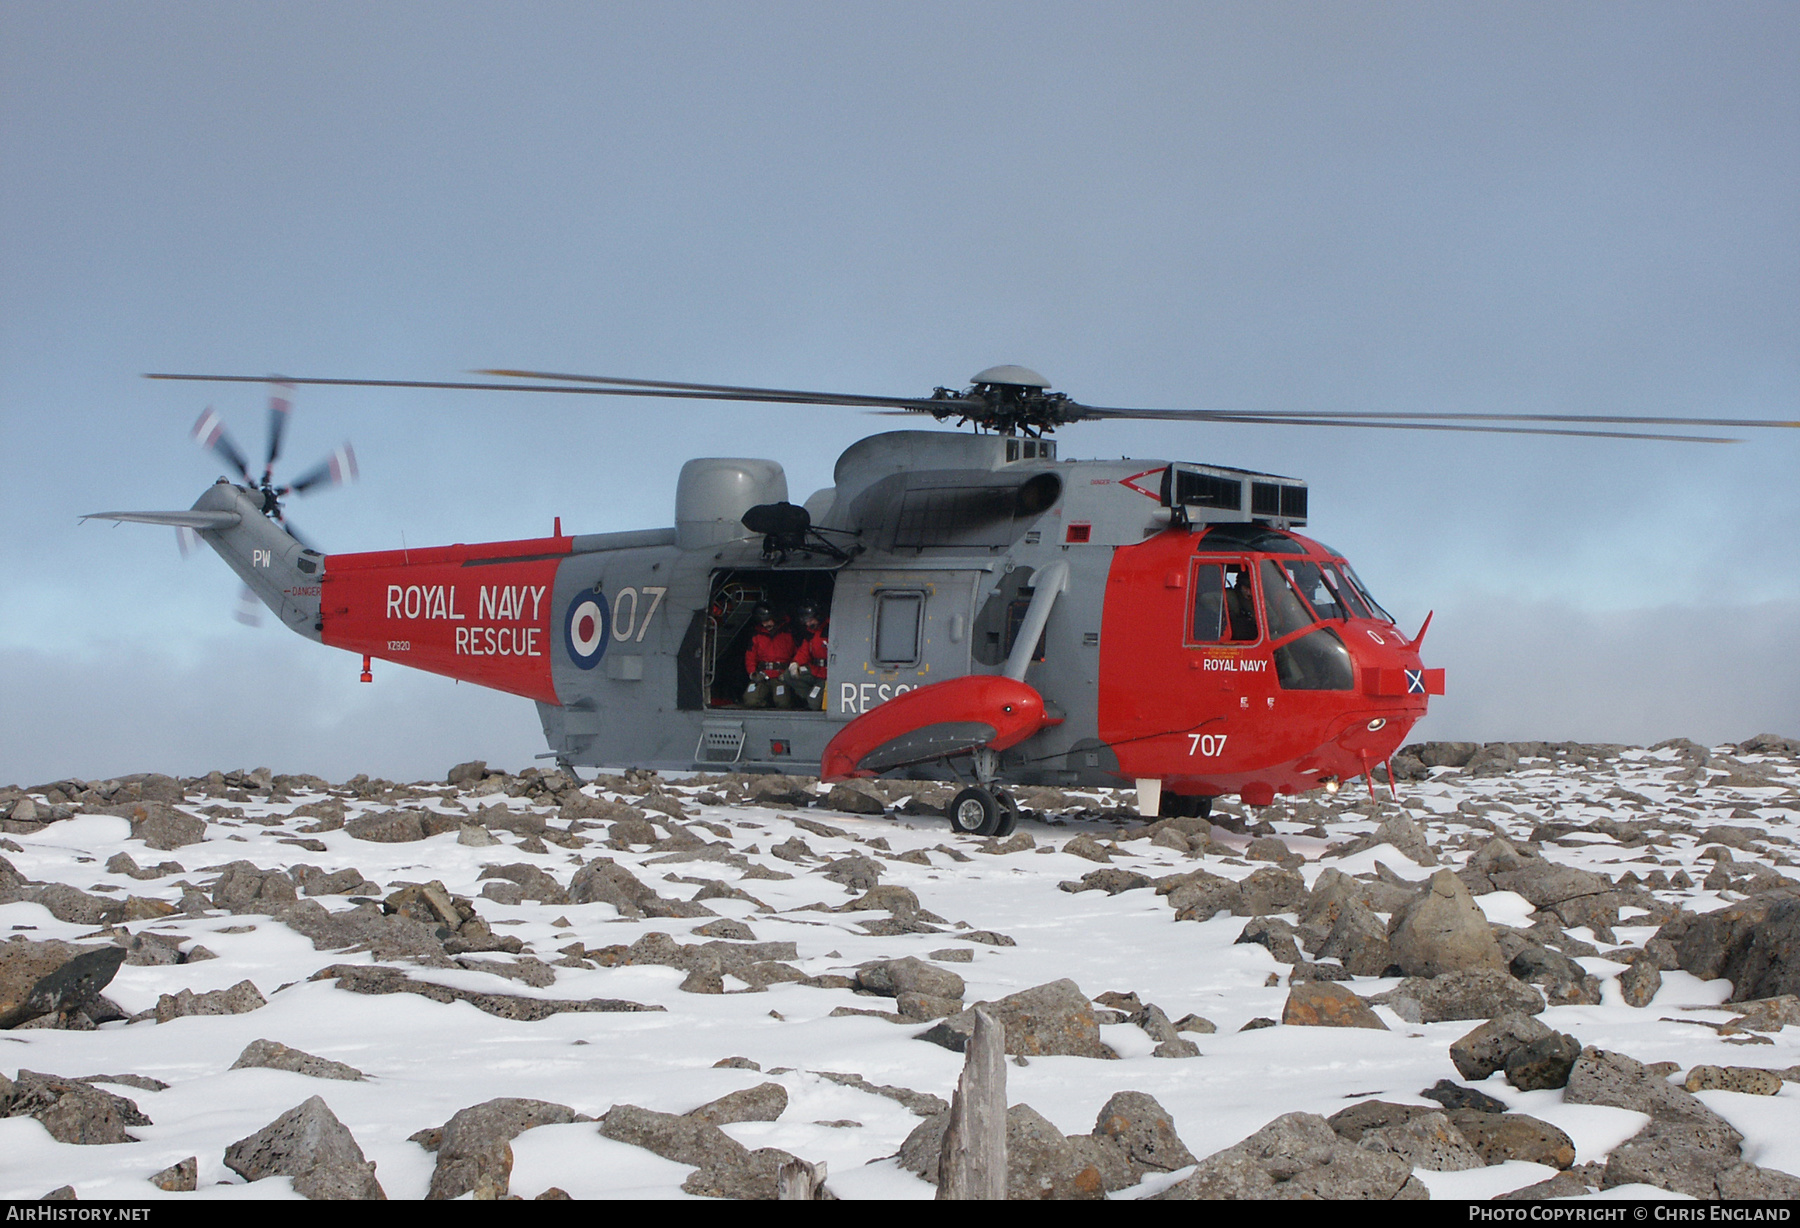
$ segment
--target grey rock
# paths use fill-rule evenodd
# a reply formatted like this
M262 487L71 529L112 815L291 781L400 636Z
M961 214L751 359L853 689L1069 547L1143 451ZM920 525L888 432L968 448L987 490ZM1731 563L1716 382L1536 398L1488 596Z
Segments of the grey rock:
M6 1117L32 1117L39 1121L56 1141L80 1145L98 1145L138 1141L126 1128L153 1124L130 1099L101 1090L82 1080L68 1079L21 1069L0 1114Z
M1301 956L1296 937L1296 930L1293 925L1277 917L1258 916L1250 919L1236 940L1236 944L1251 944L1264 946L1278 962L1292 965L1300 962Z
M844 813L867 815L882 815L886 808L883 800L868 789L847 783L833 786L823 801L826 808Z
M1528 944L1511 958L1507 966L1509 973L1518 980L1540 987L1550 1005L1598 1005L1602 999L1600 982L1565 954L1537 944Z
M291 1177L294 1190L310 1200L385 1200L385 1195L375 1176L375 1165L367 1160L353 1136L320 1097L315 1096L279 1117L262 1130L227 1147L224 1159L227 1166L250 1182L281 1175Z
M1143 1092L1129 1091L1116 1094L1099 1110L1091 1136L1099 1143L1096 1152L1106 1191L1111 1192L1139 1184L1150 1173L1175 1171L1196 1161L1177 1134L1171 1115L1154 1098Z
M1544 999L1535 989L1503 973L1486 971L1450 972L1435 978L1407 978L1392 990L1374 997L1371 1002L1387 1005L1408 1022L1427 1023L1467 1019L1491 1019L1504 1014L1539 1014L1545 1009Z
M1622 1054L1589 1047L1583 1050L1573 1065L1563 1096L1566 1103L1603 1105L1624 1108L1658 1117L1698 1122L1721 1133L1736 1133L1726 1122L1687 1091L1673 1085L1644 1065Z
M1419 1116L1439 1112L1429 1106L1409 1105L1371 1099L1359 1101L1327 1118L1327 1122L1340 1137L1350 1142L1359 1143L1368 1132L1404 1124Z
M12 1028L49 1014L65 1021L93 1003L129 956L122 947L83 948L63 943L13 942L0 949L0 1029Z
M1237 884L1242 902L1232 909L1234 915L1259 916L1296 911L1308 896L1304 880L1297 870L1265 865L1256 870Z
M459 1110L444 1126L437 1146L437 1159L427 1196L428 1200L454 1199L469 1191L495 1198L506 1195L513 1161L511 1142L520 1134L539 1125L572 1123L576 1116L570 1107L536 1099L498 1098Z
M1435 873L1427 887L1408 908L1396 913L1389 927L1388 940L1393 962L1408 976L1434 977L1447 972L1482 970L1504 972L1507 966L1487 921L1456 874L1446 869Z
M1450 1121L1487 1165L1519 1160L1567 1169L1574 1163L1575 1147L1569 1136L1558 1127L1524 1114L1464 1108L1450 1112Z
M961 998L945 998L917 992L902 992L895 997L896 1012L904 1018L923 1022L943 1018L960 1012L964 1007Z
M1737 1002L1800 993L1800 891L1769 891L1692 920L1677 945L1680 968L1704 979L1727 978L1734 984L1729 1001Z
M1503 1014L1484 1023L1451 1044L1449 1054L1461 1077L1474 1081L1480 1081L1505 1068L1507 1060L1514 1052L1535 1041L1554 1035L1553 1030L1529 1015Z
M343 830L353 838L370 842L389 843L415 842L427 838L421 815L411 810L367 813L345 821Z
M748 1163L749 1151L714 1125L700 1118L663 1113L630 1105L614 1105L600 1120L599 1131L602 1136L651 1151L667 1159L701 1168L740 1166Z
M1004 1027L1007 1054L1030 1056L1056 1054L1113 1059L1116 1055L1100 1041L1097 1020L1090 1001L1073 981L1065 979L1028 989L987 1005ZM962 1053L974 1027L974 1007L944 1020L918 1037Z
M1158 894L1166 895L1177 920L1203 922L1222 912L1237 915L1248 915L1242 890L1236 882L1204 871L1193 872L1158 881L1156 888Z
M657 898L655 891L638 880L631 871L602 856L590 862L574 873L568 889L568 901L573 904L602 903L612 904L624 916L635 920L644 916L644 906Z
M1398 1156L1365 1149L1341 1139L1322 1116L1294 1112L1277 1119L1238 1144L1202 1159L1196 1172L1156 1197L1167 1200L1224 1199L1411 1199L1428 1197L1424 1187L1412 1177L1412 1165Z
M552 876L539 867L529 863L515 863L506 865L485 865L478 876L481 880L499 879L518 887L519 900L527 900L554 905L570 903L567 893Z
M460 789L478 783L487 776L487 766L485 761L469 761L455 766L449 770L446 780L449 785Z
M1095 862L1111 862L1111 856L1107 849L1085 833L1076 836L1066 842L1062 847L1062 852Z
M245 979L226 989L196 994L191 989L183 989L172 995L162 994L149 1014L159 1024L169 1022L177 1018L245 1013L258 1009L268 1003L253 983Z
M1634 897L1620 891L1603 875L1541 860L1521 869L1489 875L1497 890L1513 891L1522 896L1541 912L1553 914L1562 925L1569 927L1587 926L1604 937L1617 923L1620 904L1634 902Z
M1722 1067L1714 1065L1698 1065L1689 1071L1682 1084L1689 1093L1707 1090L1724 1090L1745 1094L1771 1096L1779 1093L1783 1083L1782 1075L1778 1072L1762 1068L1748 1067Z
M1719 1176L1741 1164L1741 1136L1734 1130L1720 1131L1689 1119L1654 1118L1648 1125L1609 1153L1602 1178L1602 1189L1631 1184L1646 1184L1703 1199L1717 1198Z
M26 888L19 897L39 904L45 908L58 920L84 926L110 925L124 919L124 906L122 902L87 893L67 884L53 882L40 887Z
M1619 978L1622 996L1628 1005L1639 1008L1648 1007L1662 986L1661 972L1656 961L1647 955L1631 962Z
M1281 1023L1290 1026L1325 1027L1350 1027L1384 1031L1388 1028L1361 998L1341 984L1327 981L1304 981L1292 984L1284 1007Z
M901 959L884 961L864 965L857 970L856 981L860 989L884 996L898 997L902 993L916 993L960 1001L965 991L964 979L955 973L909 956Z
M201 842L205 838L207 826L205 820L179 810L162 801L147 800L112 809L131 821L133 838L142 840L148 847L162 851L167 851Z
M1718 1173L1715 1178L1719 1198L1731 1201L1800 1201L1800 1177L1776 1170L1763 1168L1747 1163L1740 1163Z
M1006 1113L1006 1184L1008 1200L1052 1200L1103 1199L1106 1188L1098 1160L1098 1147L1086 1140L1072 1140L1062 1134L1055 1126L1027 1105L1021 1104L1009 1107Z
M452 931L439 924L427 925L401 913L388 914L372 902L338 912L329 912L315 901L305 900L279 913L278 920L310 939L317 950L367 950L379 961L410 958L430 964L448 965L440 932L447 938Z
M1098 1199L1109 1189L1101 1168L1110 1159L1121 1172L1125 1162L1106 1153L1118 1151L1118 1145L1085 1137L1070 1140L1028 1105L1012 1105L1007 1112L1007 1196L1008 1200ZM936 1186L940 1180L940 1156L949 1118L948 1109L921 1122L907 1137L896 1157L898 1164Z
M1112 895L1152 885L1150 878L1136 872L1110 866L1084 874L1078 881L1059 883L1060 889L1072 893L1090 890L1102 890Z
M311 980L336 979L337 987L353 992L375 995L394 993L414 993L440 1003L464 1002L499 1018L530 1022L565 1013L663 1011L661 1005L646 1005L626 1000L601 998L577 1000L530 997L474 991L410 979L399 969L358 965L333 965L313 974Z
M1443 1078L1430 1088L1424 1089L1418 1094L1442 1105L1448 1113L1464 1109L1472 1109L1482 1112L1499 1114L1509 1111L1506 1103L1475 1089L1465 1087Z
M236 914L278 914L298 900L298 890L293 880L284 870L260 868L247 861L228 862L212 886L211 897L213 905Z
M363 1072L347 1064L319 1057L268 1039L258 1039L247 1045L230 1069L267 1068L288 1071L310 1077L357 1081L368 1078Z
M688 1117L717 1126L736 1122L777 1120L788 1105L788 1094L782 1084L766 1082L755 1086L733 1092L690 1111Z
M1333 926L1314 952L1320 959L1335 958L1354 976L1383 976L1394 963L1386 926L1375 913L1356 899L1345 899L1337 909Z
M1393 1124L1365 1131L1359 1141L1364 1148L1397 1155L1416 1168L1440 1172L1462 1171L1485 1166L1485 1161L1444 1114L1438 1111L1425 1111Z
M1505 1067L1507 1083L1522 1091L1547 1090L1566 1086L1572 1066L1583 1050L1579 1041L1566 1033L1555 1033L1528 1041L1508 1054Z
M167 1192L191 1192L197 1189L197 1156L191 1156L160 1171L149 1178L152 1184Z

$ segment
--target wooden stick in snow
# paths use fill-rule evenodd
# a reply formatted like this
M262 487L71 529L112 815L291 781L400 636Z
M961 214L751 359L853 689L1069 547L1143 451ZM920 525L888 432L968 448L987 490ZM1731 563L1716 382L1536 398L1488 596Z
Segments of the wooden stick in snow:
M940 1155L940 1178L937 1196L940 1200L1005 1200L1007 1193L1006 1120L1007 1108L1004 1025L986 1009L975 1008L973 1033L965 1049L965 1065L955 1091Z

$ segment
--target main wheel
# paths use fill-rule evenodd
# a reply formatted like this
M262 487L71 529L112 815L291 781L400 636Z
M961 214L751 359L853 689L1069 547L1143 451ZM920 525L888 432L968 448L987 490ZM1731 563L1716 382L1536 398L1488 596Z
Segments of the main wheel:
M1020 817L1020 808L1010 792L1000 791L995 794L1002 811L998 826L994 834L998 837L1004 837L1013 833Z
M1159 805L1159 818L1206 818L1210 816L1213 798L1205 796L1178 794L1166 790L1162 793Z
M953 830L961 834L992 836L998 831L1005 810L989 790L975 785L956 794L947 810L947 816Z

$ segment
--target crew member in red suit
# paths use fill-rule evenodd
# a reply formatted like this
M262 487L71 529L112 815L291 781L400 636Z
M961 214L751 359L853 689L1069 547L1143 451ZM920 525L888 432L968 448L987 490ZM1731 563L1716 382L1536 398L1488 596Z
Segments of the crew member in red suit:
M793 657L795 648L793 635L780 624L771 608L759 603L753 610L754 631L745 655L745 666L749 681L742 701L745 708L787 707L786 671Z
M829 623L821 620L817 604L804 602L797 607L796 616L800 626L800 643L787 670L788 706L822 711L826 696Z

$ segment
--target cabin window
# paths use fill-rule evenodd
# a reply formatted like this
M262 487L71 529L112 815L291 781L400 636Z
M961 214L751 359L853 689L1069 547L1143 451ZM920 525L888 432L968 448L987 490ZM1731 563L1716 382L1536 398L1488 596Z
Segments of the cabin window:
M880 667L915 666L920 661L921 635L925 594L917 591L884 591L877 595L874 663Z
M1190 642L1199 644L1252 642L1260 638L1248 565L1243 563L1200 562L1194 568L1192 615L1190 625Z

